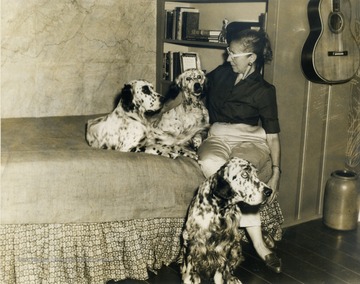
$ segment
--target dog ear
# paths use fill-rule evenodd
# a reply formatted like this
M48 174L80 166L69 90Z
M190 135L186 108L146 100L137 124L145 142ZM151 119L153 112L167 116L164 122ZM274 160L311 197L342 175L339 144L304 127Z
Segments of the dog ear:
M234 197L234 192L229 183L225 180L221 174L217 175L217 181L212 191L214 195L222 199L228 200Z
M165 97L165 101L169 100L170 99L174 99L178 96L181 91L180 85L175 82L172 82L171 85L170 85Z
M121 99L121 103L124 110L128 112L134 110L135 104L134 106L133 99L132 86L129 84L125 84L121 92L121 96L120 94Z

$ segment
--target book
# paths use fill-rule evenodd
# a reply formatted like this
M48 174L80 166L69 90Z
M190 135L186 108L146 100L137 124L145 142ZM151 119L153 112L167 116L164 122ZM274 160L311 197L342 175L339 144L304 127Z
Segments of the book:
M191 29L190 35L193 36L206 36L210 37L208 36L218 37L220 35L221 31L222 30L205 30L193 29L192 31Z
M163 80L170 80L170 75L169 71L170 61L169 54L168 52L164 52L163 55Z
M173 80L179 75L182 73L180 59L180 52L173 52L173 58L172 75L173 73L172 80Z
M199 26L199 22L200 14L199 12L188 12L184 11L182 15L182 34L181 39L185 39L186 40L188 35L191 34L193 30L198 30Z
M199 10L192 7L176 7L174 10L173 30L173 39L176 39L181 40L182 38L182 32L183 14L185 12L199 12Z
M168 80L172 81L173 79L173 52L169 51L168 53L167 51L167 68Z
M265 30L267 29L267 13L261 13L259 16L259 23L260 29Z
M174 12L173 10L168 10L166 11L165 12L165 35L164 33L165 39L172 39L172 30L173 26Z
M219 36L213 36L197 35L188 35L186 39L190 41L197 41L214 42L219 42Z

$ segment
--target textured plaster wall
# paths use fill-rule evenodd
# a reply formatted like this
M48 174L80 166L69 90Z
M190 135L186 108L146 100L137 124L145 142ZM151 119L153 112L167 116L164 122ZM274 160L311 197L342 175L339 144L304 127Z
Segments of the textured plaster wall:
M115 97L128 80L143 78L155 83L156 17L156 0L8 0L1 0L1 117L34 117L88 114L108 112L112 110Z

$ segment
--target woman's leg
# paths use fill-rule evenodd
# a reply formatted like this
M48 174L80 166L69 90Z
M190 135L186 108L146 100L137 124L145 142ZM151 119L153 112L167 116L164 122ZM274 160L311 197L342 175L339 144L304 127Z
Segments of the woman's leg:
M282 267L281 261L266 245L263 239L261 228L260 226L253 226L249 227L245 227L253 243L254 247L259 255L270 269L277 273L281 273L281 265Z
M229 160L230 151L230 147L221 138L214 136L210 136L203 142L199 148L197 153L199 158L198 163L199 163L203 173L205 176L207 178L216 172L223 165Z
M265 144L261 144L249 142L239 142L241 143L236 143L236 145L232 147L231 152L231 157L237 157L245 159L252 163L260 172L270 158L270 152L269 148Z
M248 233L259 256L264 260L265 260L265 256L271 253L270 249L269 248L266 244L263 237L262 232L260 216L260 212L252 213L245 213L243 212L240 222L240 227L246 229Z
M243 213L241 219L240 223L240 227L245 228L248 233L251 240L257 253L266 263L272 270L278 273L281 272L281 262L265 243L262 232L260 216L259 212L255 213ZM258 145L254 143L248 142L242 142L235 145L232 149L231 158L233 156L245 159L249 161L259 170L263 169L263 168L270 159L269 153L270 155L269 148L264 145Z
M266 245L263 239L261 228L261 226L248 226L250 227L246 227L246 229L248 233L259 256L264 260L265 260L266 255L267 255L273 252L266 246Z

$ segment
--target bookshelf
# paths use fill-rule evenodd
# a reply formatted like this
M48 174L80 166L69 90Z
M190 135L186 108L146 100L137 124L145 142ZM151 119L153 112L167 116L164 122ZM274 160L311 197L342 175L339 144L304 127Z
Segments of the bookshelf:
M225 42L209 41L205 39L197 40L190 35L191 41L184 35L183 26L180 31L173 22L171 33L169 27L169 12L178 13L176 20L172 20L178 23L180 14L187 12L199 13L198 25L198 30L205 31L221 31L223 24L223 20L226 19L230 22L236 21L239 22L253 23L255 28L259 26L266 28L266 16L268 8L268 0L210 0L206 1L202 0L157 0L157 43L156 66L156 85L157 91L164 93L170 84L173 76L169 77L166 71L166 56L167 53L197 53L201 63L201 67L205 72L209 72L224 61L225 49L227 45ZM261 23L261 17L265 19Z

